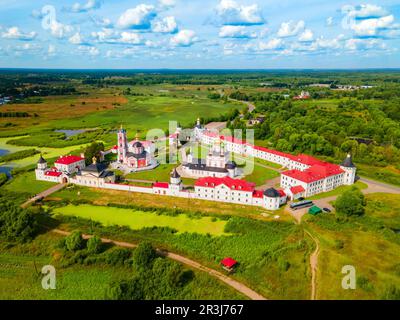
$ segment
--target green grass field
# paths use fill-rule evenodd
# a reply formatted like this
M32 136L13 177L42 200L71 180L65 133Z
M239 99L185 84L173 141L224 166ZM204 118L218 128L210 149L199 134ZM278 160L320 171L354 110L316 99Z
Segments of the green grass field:
M23 173L19 174L15 177L7 182L2 188L7 191L32 195L34 195L46 190L55 185L54 183L45 181L37 181L35 175L33 171Z
M314 196L308 198L306 199L312 200L316 200L333 196L337 196L350 189L354 186L358 187L361 190L365 189L369 186L368 185L360 181L357 181L354 185L350 186L341 186L331 191L318 194Z
M212 217L202 217L198 219L191 218L186 215L181 214L176 216L160 215L153 213L120 208L85 205L76 206L68 205L69 206L54 209L53 213L69 216L74 216L99 222L106 226L118 225L119 226L127 226L133 230L138 230L143 228L160 227L169 227L176 230L180 233L186 232L190 233L209 234L216 236L227 235L223 230L227 222L220 220L213 221Z

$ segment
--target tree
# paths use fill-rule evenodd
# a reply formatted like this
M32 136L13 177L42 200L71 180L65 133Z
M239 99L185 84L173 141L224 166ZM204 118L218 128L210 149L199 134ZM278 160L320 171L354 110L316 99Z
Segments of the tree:
M94 254L100 253L102 249L102 243L101 238L97 236L94 236L90 238L87 243L87 248L89 253Z
M341 195L337 199L335 203L335 207L338 213L348 216L360 216L364 214L365 210L366 200L365 202L365 197L362 193L357 187L353 186L350 190L346 191Z
M137 248L135 250L133 256L133 262L134 266L138 269L150 269L154 260L157 256L155 249L152 246L149 242L141 242Z
M94 157L96 157L98 159L100 159L100 155L101 151L104 151L104 144L100 142L94 142L86 148L84 154L85 154L86 164L88 165L92 163L93 156Z
M80 250L84 248L84 240L82 237L82 233L78 231L74 231L68 236L67 236L65 241L66 249L69 251L75 251Z
M16 205L12 202L0 196L0 235L9 241L24 242L31 240L37 229L37 225L36 216L32 212L27 209L23 209Z

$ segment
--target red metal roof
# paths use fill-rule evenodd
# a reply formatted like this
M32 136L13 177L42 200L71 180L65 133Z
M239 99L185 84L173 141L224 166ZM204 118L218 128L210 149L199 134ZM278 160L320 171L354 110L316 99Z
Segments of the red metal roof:
M281 198L282 197L286 197L286 193L281 189L279 189L277 190Z
M282 174L303 182L309 183L324 179L331 176L340 174L344 172L338 165L322 162L319 164L313 165L306 170L302 171L296 169L283 172Z
M292 193L293 194L297 194L305 192L305 189L301 186L293 186L295 187L291 187L290 189Z
M235 138L236 137L228 136L221 136L220 138L225 141L237 144L241 144L242 145L246 143L243 140Z
M68 156L63 156L58 159L55 163L58 164L68 165L84 160L84 158L77 156L70 155Z
M237 263L237 261L229 257L225 258L221 261L221 263L222 265L228 268L230 268L234 267Z
M45 172L45 175L47 176L58 177L62 175L62 172L54 171L49 171Z
M201 178L196 181L195 186L202 187L214 188L222 184L226 185L228 187L233 190L249 191L253 192L255 188L255 184L239 179L235 179L228 177L221 178L213 177L204 177L206 178Z
M255 190L253 193L253 198L263 198L263 190Z
M169 187L169 183L163 182L157 182L153 184L153 187L156 188L163 188L168 189Z

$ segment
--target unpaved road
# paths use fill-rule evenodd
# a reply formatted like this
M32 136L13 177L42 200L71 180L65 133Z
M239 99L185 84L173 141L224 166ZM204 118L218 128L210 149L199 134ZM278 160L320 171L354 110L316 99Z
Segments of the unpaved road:
M174 260L193 268L207 273L223 282L236 290L246 296L253 300L267 300L267 299L248 287L241 283L227 276L220 272L205 266L204 266L197 262L183 256L170 252L162 250L157 249L157 253L162 256L167 257ZM111 243L117 246L128 248L132 249L137 247L137 244L127 242L115 241L110 239L104 238L100 239L105 243ZM53 229L52 232L62 235L67 236L72 232L70 232L58 229ZM84 234L82 238L88 239L93 236Z
M44 198L64 188L67 184L58 184L40 193L34 197L28 200L23 204L20 206L24 207L28 206L31 203L36 202L34 201L41 199L39 198Z
M318 239L313 236L309 231L305 230L305 231L315 243L316 247L314 251L310 256L311 277L311 300L316 300L317 279L318 263L318 259L320 248Z

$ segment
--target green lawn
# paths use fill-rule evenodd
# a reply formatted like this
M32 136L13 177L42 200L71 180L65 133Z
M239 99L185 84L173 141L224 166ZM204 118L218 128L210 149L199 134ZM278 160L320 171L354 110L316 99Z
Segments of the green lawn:
M19 174L7 182L2 188L7 191L19 193L26 193L32 195L34 195L46 190L55 185L55 183L44 181L37 181L35 175L33 171L23 173Z
M354 186L358 187L361 190L365 189L369 186L368 185L360 181L357 181L354 185L350 186L341 186L331 191L318 194L314 196L308 198L306 199L312 200L316 200L333 196L337 196L350 189Z
M101 223L106 226L118 225L119 226L127 226L133 230L139 230L143 228L154 227L169 227L176 230L180 233L186 232L190 233L209 234L216 236L226 235L224 228L227 222L220 220L216 220L210 217L202 217L197 219L191 218L189 216L182 214L176 216L160 215L153 213L121 208L99 206L87 205L82 205L78 206L68 205L69 206L54 209L54 213L69 216L73 216L93 220Z

